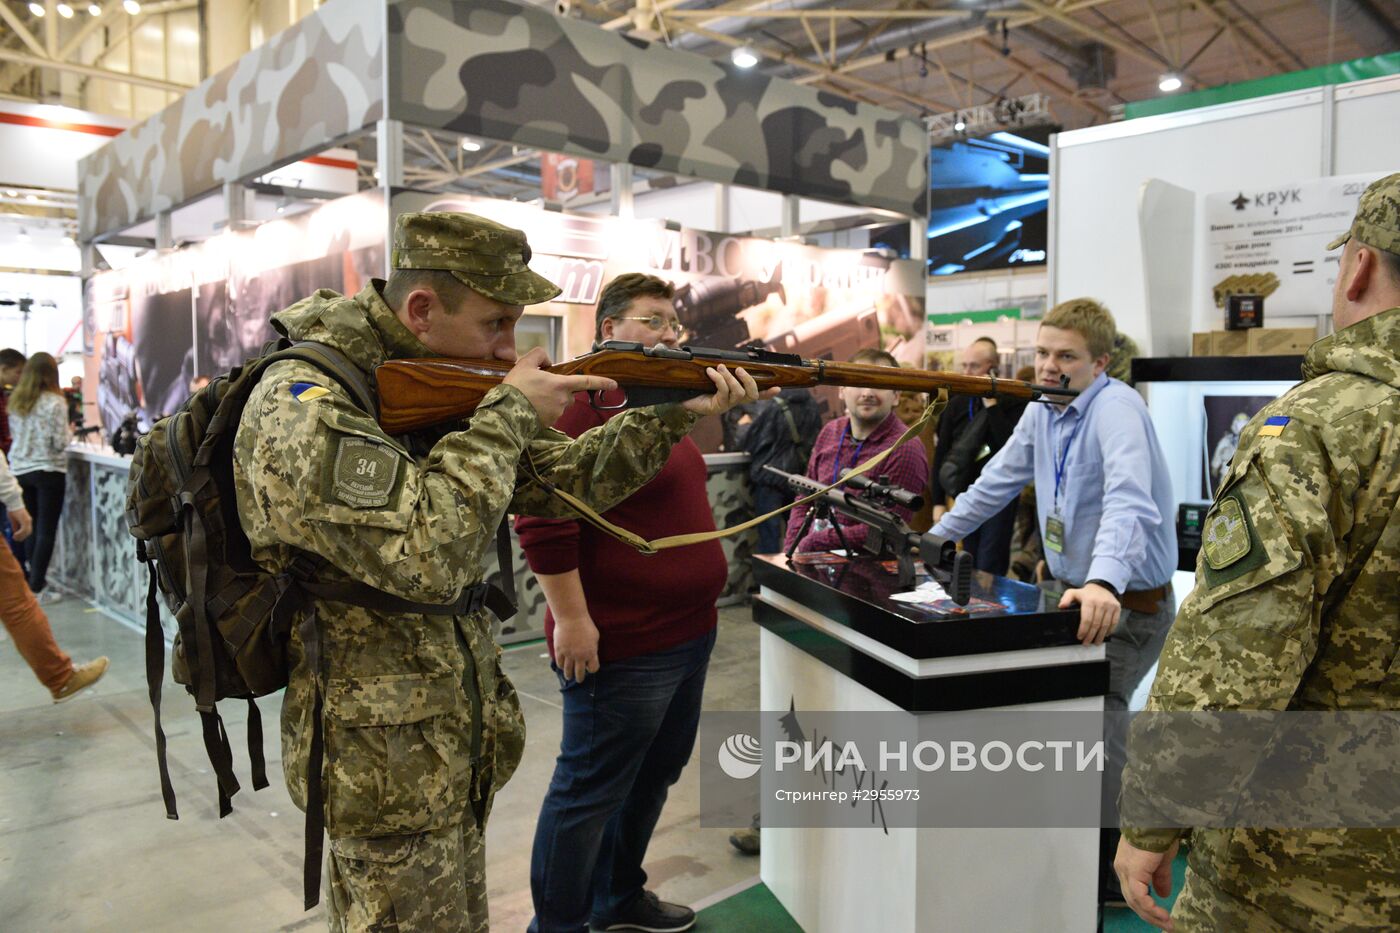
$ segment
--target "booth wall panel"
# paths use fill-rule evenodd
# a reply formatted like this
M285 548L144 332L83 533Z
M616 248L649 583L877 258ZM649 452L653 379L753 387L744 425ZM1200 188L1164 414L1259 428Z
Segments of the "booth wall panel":
M388 6L389 117L406 122L662 171L910 213L925 201L927 136L918 122L886 108L855 102L789 81L743 72L723 62L622 35L508 0L477 0L471 4L439 0L399 0Z
M84 240L125 228L213 191L223 184L262 174L269 168L325 148L340 137L378 121L384 114L384 6L376 0L333 0L204 82L168 107L119 136L79 163L80 232Z
M1055 227L1051 302L1088 295L1103 301L1114 314L1120 329L1136 340L1145 355L1155 352L1149 340L1143 262L1144 247L1138 232L1139 189L1147 179L1158 178L1202 194L1236 187L1251 191L1319 176L1322 148L1322 109L1319 93L1310 94L1311 103L1280 110L1246 112L1233 119L1204 119L1190 112L1175 116L1181 125L1131 136L1132 122L1118 125L1124 135L1112 136L1092 129L1059 135L1056 157L1057 188L1052 221ZM1196 329L1207 320L1209 293L1197 288ZM1198 252L1192 277L1199 281L1204 252ZM1203 202L1198 198L1197 221Z
M1340 175L1367 172L1391 172L1400 170L1400 78L1386 80L1387 92L1353 96L1339 95L1335 105L1334 168L1332 174Z

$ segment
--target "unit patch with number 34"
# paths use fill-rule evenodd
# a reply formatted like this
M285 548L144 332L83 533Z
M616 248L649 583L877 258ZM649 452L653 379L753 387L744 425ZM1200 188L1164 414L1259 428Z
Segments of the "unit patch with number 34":
M400 460L398 453L388 446L363 437L341 437L337 449L333 469L333 493L339 500L354 508L380 508L387 506L395 486Z

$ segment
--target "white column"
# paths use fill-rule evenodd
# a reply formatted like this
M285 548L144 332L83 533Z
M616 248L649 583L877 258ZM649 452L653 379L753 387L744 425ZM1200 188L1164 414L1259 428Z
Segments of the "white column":
M162 251L175 248L173 232L173 220L171 211L157 213L155 220L156 224L156 249Z
M629 163L614 163L610 166L611 180L611 213L615 216L629 218L634 217L634 194L633 190L634 178L633 166Z
M781 210L781 220L780 235L785 238L798 235L800 224L800 196L793 194L785 194L783 198Z
M910 233L910 258L927 263L927 245L928 220L926 216L911 218L909 225Z

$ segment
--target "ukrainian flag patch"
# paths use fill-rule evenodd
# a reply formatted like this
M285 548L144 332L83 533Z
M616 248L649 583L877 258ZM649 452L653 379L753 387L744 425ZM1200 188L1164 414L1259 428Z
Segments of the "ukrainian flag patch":
M326 388L311 383L299 382L291 385L291 392L296 399L300 402L309 402L326 395L330 393Z
M1280 436L1290 421L1289 416L1274 416L1267 419L1265 423L1258 432L1260 436L1275 437Z

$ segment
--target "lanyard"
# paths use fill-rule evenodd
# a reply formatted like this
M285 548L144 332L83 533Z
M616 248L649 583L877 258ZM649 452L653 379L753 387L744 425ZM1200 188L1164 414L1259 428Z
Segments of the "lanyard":
M1069 451L1074 439L1083 423L1085 415L1081 412L1071 432L1055 465L1055 477L1056 481L1054 503L1056 510L1058 510L1061 483Z
M836 453L831 482L833 484L838 482L841 465L841 454L846 437L850 435L850 427L848 423L841 436ZM856 445L851 467L858 465L860 454L866 439L862 439Z
M975 417L975 403L974 399L969 398L968 403L968 417L970 423Z

